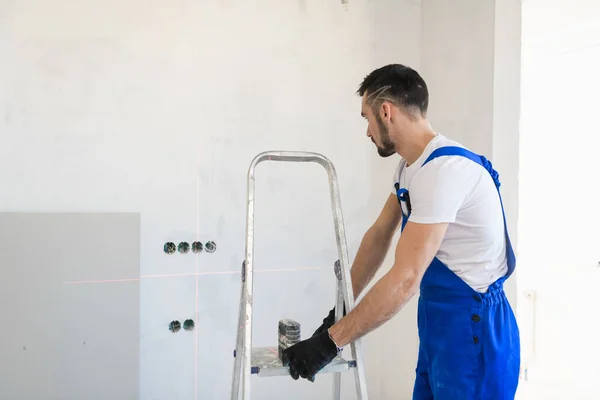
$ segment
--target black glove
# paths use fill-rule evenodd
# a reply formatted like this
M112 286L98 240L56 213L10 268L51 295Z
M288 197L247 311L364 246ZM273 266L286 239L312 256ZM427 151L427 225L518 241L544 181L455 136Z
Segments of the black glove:
M329 328L335 324L335 306L329 313L327 317L323 319L323 323L313 334L313 336L317 335L328 330ZM345 303L343 303L343 316L347 315L346 314Z
M319 371L333 360L337 356L338 352L337 346L330 337L328 331L324 331L294 345L284 350L282 356L283 366L289 366L290 374L295 381L300 377L307 379L314 383L315 376Z

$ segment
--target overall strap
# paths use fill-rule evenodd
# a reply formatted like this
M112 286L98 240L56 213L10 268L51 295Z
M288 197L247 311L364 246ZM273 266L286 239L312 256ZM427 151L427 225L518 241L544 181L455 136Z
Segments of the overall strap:
M396 192L398 201L400 205L404 202L406 205L407 211L406 215L402 208L400 206L402 215L401 232L403 231L410 216L411 212L411 204L409 194L407 188L400 188L399 182L396 182L394 185ZM399 168L398 175L398 180L399 180L406 165L406 161L402 160Z
M446 146L434 150L421 166L421 167L436 158L444 156L461 156L472 160L486 169L492 178L497 189L500 200L503 215L506 244L506 251L508 270L505 277L507 278L511 276L515 269L516 265L516 258L513 250L508 232L504 208L500 191L499 173L493 169L491 162L481 155L472 152L464 148L456 146Z
M401 231L403 231L406 224L411 213L411 205L408 190L404 188L399 188L399 183L395 183L395 187L398 200L400 204L400 206L403 201L406 205L408 213L406 215L401 207L402 217Z

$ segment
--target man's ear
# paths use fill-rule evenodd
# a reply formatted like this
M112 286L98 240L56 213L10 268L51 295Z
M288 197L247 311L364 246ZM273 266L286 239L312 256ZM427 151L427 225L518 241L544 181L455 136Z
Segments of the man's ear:
M383 120L385 120L390 121L391 117L391 107L389 103L388 102L384 102L381 106L380 111L380 115Z

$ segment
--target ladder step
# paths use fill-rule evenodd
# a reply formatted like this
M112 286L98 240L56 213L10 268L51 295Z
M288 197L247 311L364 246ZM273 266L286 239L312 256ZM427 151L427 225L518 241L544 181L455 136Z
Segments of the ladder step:
M284 376L289 375L289 371L288 367L284 367L278 356L278 347L254 347L252 350L251 365L252 363L252 374L256 374L259 376ZM356 366L356 361L348 361L338 355L335 359L320 371L319 374L324 373L330 373L346 371Z

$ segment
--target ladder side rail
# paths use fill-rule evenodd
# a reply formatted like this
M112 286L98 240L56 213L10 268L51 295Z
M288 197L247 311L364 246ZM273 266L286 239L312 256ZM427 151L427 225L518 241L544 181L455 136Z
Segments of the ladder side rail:
M349 258L348 253L347 243L339 193L339 188L335 168L331 162L327 160L329 165L327 169L329 177L331 197L331 205L333 213L336 236L339 254L339 261L341 265L342 279L342 289L344 293L344 298L347 314L355 307L355 302L351 279ZM366 385L366 380L363 361L362 343L361 339L356 339L351 345L351 349L352 357L356 364L354 369L357 398L360 400L368 400L368 395Z
M321 154L301 151L267 151L259 154L252 161L247 172L247 204L246 227L246 252L243 290L244 296L244 314L239 317L244 319L243 328L244 332L243 339L242 365L243 371L243 400L249 400L251 392L250 387L251 370L252 336L253 276L254 225L255 171L258 164L265 161L304 162L315 162L327 169L336 240L342 269L342 289L348 313L354 308L354 298L351 281L347 244L345 234L336 171L330 160ZM351 345L353 357L356 363L355 374L358 395L361 400L367 400L366 386L362 356L362 347L359 339Z
M245 260L242 265L242 285L240 293L239 312L237 326L236 345L234 357L235 358L234 363L233 375L231 391L231 400L238 400L239 396L241 373L242 375L242 360L244 333L244 321L243 317L245 308Z
M343 314L344 296L342 284L342 277L341 266L339 260L336 261L334 265L334 270L336 278L336 291L335 314L335 321L338 322L342 318ZM341 372L335 372L333 378L333 400L341 400Z

